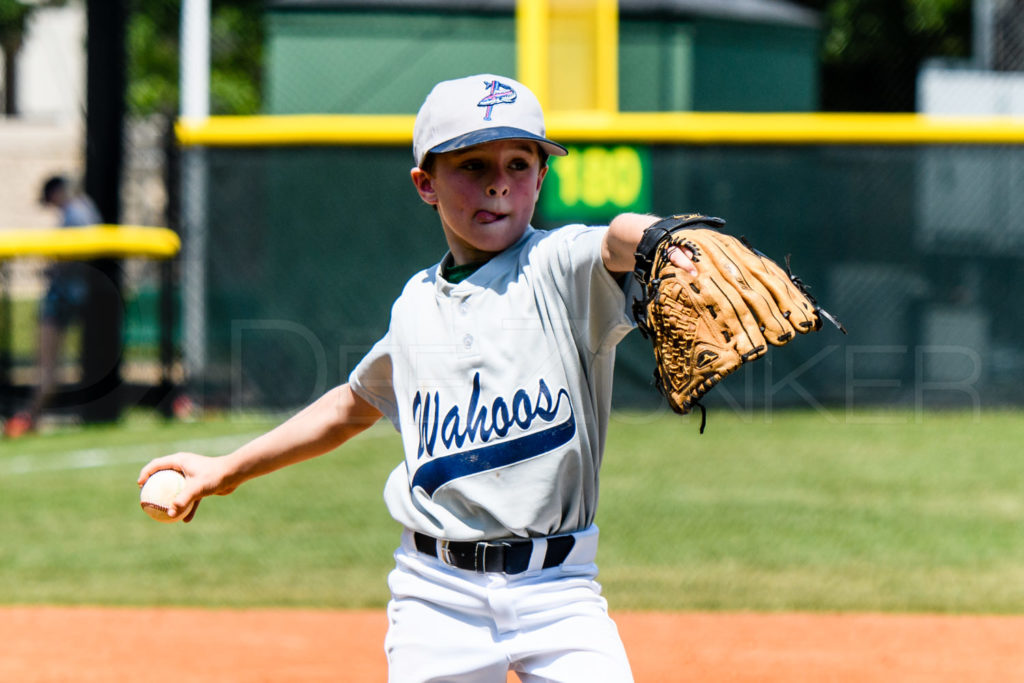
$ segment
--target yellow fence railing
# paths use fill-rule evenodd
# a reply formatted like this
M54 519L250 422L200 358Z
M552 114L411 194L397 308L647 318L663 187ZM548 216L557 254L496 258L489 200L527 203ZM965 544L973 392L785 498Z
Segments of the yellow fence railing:
M178 235L170 229L156 227L117 225L98 225L86 227L0 230L0 260L32 256L59 259L71 259L82 260L108 257L165 259L173 257L179 252L181 245Z
M1024 144L1024 117L1000 116L947 116L915 114L641 112L606 112L589 110L577 112L558 111L547 115L547 132L551 138L564 143L589 142L626 142L654 144L737 144L741 145L860 144ZM287 115L238 117L217 116L201 121L179 120L175 128L180 144L191 146L392 145L410 145L414 118L410 115Z

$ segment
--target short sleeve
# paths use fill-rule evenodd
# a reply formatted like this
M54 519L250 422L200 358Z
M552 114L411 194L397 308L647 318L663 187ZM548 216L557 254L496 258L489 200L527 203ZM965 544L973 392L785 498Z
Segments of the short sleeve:
M393 381L393 347L390 341L390 332L371 348L349 375L349 385L355 393L375 407L399 430L399 419Z
M622 285L606 268L602 256L602 246L607 227L567 226L558 231L560 235L553 245L550 275L557 285L579 335L593 354L618 343L634 326L628 313L627 298Z

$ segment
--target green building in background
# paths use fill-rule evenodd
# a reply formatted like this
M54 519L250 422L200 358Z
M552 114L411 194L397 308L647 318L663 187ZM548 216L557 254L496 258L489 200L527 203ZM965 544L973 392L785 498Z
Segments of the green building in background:
M330 113L415 113L433 82L471 73L495 73L514 76L516 42L513 0L377 0L271 0L267 5L264 105L267 114ZM619 110L624 111L815 111L818 107L818 52L820 33L817 13L782 0L619 0Z

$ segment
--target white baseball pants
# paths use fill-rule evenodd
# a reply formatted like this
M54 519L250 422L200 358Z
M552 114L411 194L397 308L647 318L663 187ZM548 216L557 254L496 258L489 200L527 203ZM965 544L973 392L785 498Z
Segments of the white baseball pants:
M385 643L391 683L505 683L508 671L515 671L523 683L631 683L633 679L622 643L596 579L597 528L579 533L572 551L561 566L544 569L532 569L520 574L482 573L454 568L416 550L408 530L395 554L396 566L388 578L392 597L388 607L389 628Z

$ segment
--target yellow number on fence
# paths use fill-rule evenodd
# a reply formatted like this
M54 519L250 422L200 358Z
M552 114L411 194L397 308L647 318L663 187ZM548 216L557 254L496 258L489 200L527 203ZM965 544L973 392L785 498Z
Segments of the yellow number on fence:
M648 175L647 168L649 164L646 149L623 145L613 147L599 146L570 147L568 156L551 159L551 171L556 188L552 188L550 195L542 195L543 205L548 215L569 218L581 218L588 215L600 216L623 211L649 211L649 189L645 187Z
M631 207L640 197L643 184L643 165L639 154L635 148L624 146L609 148L593 146L585 148L571 148L569 156L557 159L558 192L561 203L568 208L580 204L593 208L611 205L621 208Z
M613 169L613 179L610 189L611 203L623 208L632 207L638 200L643 187L643 166L639 155L635 149L631 147L620 146L615 148L611 152L611 165Z

